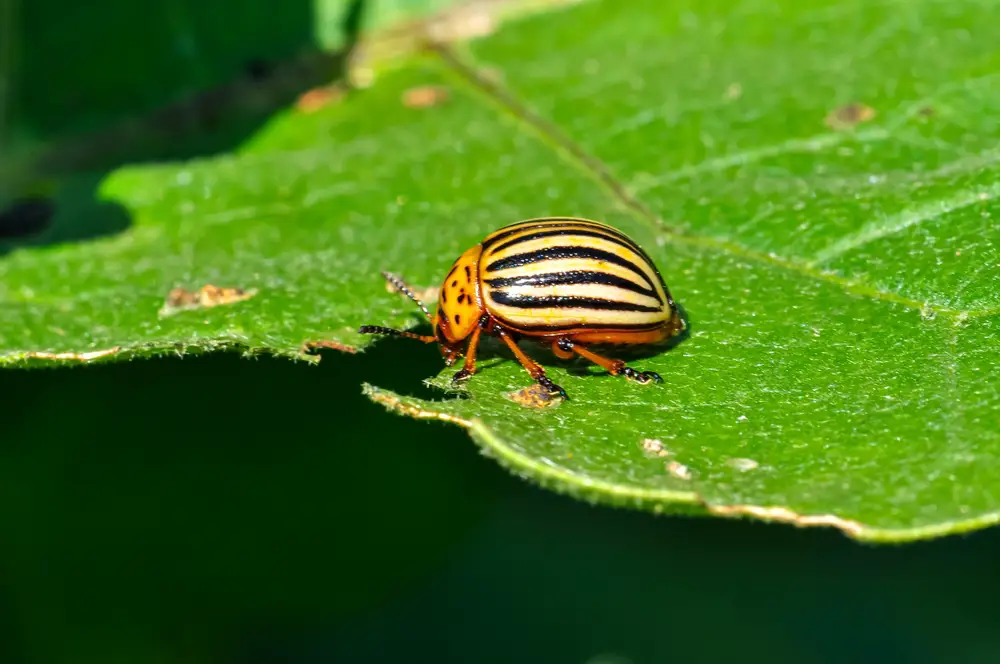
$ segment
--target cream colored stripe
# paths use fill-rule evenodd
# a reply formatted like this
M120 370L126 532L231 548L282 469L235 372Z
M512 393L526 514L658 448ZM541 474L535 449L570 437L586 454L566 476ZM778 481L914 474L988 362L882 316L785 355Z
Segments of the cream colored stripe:
M662 311L656 312L635 312L591 309L587 308L565 308L557 307L538 309L528 309L498 304L490 301L490 311L504 321L516 326L550 325L555 326L578 326L585 327L592 324L610 325L637 325L664 322L668 316Z

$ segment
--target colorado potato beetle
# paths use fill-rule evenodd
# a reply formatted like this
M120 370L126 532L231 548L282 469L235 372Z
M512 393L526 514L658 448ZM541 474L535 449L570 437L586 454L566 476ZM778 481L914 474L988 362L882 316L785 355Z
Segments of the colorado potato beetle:
M621 360L609 359L588 349L589 344L640 345L660 343L684 330L683 321L663 279L649 256L630 237L608 225L583 218L536 218L504 226L461 255L451 267L440 290L437 308L433 315L401 278L383 271L384 278L417 304L433 325L434 335L422 335L374 325L361 326L359 333L410 337L426 343L437 342L448 367L454 364L466 344L464 367L453 376L454 383L466 380L476 372L476 350L483 333L500 338L536 382L552 394L567 398L565 391L546 376L545 371L516 344L523 337L550 345L555 356L567 360L577 354L610 372L642 383L663 382L656 372L635 370Z

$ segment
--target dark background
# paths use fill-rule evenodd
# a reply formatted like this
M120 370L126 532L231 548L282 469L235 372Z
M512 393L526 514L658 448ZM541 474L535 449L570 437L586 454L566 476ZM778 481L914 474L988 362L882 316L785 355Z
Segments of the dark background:
M660 517L591 506L534 488L500 469L455 427L392 416L360 395L362 380L412 395L441 365L436 351L385 341L363 355L324 354L320 366L226 355L0 373L0 662L270 663L275 662L522 662L620 664L661 661L918 662L1000 662L998 530L901 547L861 546L834 532L746 522ZM95 198L94 188L109 170L134 161L191 157L230 150L303 90L328 79L339 58L318 52L312 2L182 0L153 6L130 1L23 0L16 6L15 39L14 101L3 136L8 157L28 145L34 154L4 183L8 206L0 217L0 254L19 245L83 240L123 231L130 223L126 210ZM107 136L126 138L109 151Z

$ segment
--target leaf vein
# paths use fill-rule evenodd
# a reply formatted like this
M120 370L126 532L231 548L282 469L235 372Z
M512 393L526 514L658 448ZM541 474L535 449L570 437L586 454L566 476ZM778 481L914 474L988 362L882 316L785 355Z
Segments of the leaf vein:
M433 44L429 47L459 79L481 93L496 106L520 121L522 127L533 130L543 141L564 155L568 161L603 185L613 197L639 220L666 234L666 241L707 248L756 262L775 266L818 281L838 286L849 294L897 304L921 312L932 310L940 314L954 317L968 315L973 312L956 309L940 303L911 299L896 292L883 290L867 282L851 279L829 270L818 269L812 264L786 258L777 254L762 252L724 238L691 233L664 221L630 192L602 161L589 153L552 123L532 110L511 92L494 81L481 75L476 68L465 61L444 44Z
M856 232L843 237L831 243L826 247L817 252L812 264L826 263L843 254L883 238L898 234L910 228L942 217L951 213L977 204L991 201L1000 196L1000 183L993 186L964 191L955 196L942 200L938 200L867 224Z

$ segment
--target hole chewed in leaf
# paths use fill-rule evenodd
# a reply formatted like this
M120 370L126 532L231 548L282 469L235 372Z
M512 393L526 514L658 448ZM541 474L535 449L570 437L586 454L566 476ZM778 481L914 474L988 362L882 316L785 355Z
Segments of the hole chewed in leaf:
M31 196L12 201L8 206L0 211L0 239L17 239L37 235L48 228L55 213L55 204L48 198L37 196Z
M196 291L190 291L182 287L174 288L168 295L164 304L158 312L160 317L165 317L184 311L234 304L254 297L259 292L255 289L244 289L236 287L220 287L209 284Z
M689 467L677 461L670 461L665 464L666 470L673 476L678 479L684 480L688 480L692 479L692 474Z
M876 115L875 109L862 103L857 102L853 102L834 109L825 117L825 124L832 129L837 130L843 130L850 129L861 123L872 120Z
M402 99L403 105L409 108L425 108L439 105L449 100L450 94L447 89L441 86L422 86L409 89L404 92Z
M641 445L644 453L648 456L655 458L656 457L666 457L672 454L659 439L646 438L641 441Z
M328 86L323 86L310 89L299 96L295 104L296 109L303 113L314 113L330 105L341 102L346 96L346 90L343 86L335 84Z
M274 66L265 60L258 58L254 58L246 63L244 69L245 73L251 80L258 81L266 80L274 71Z

